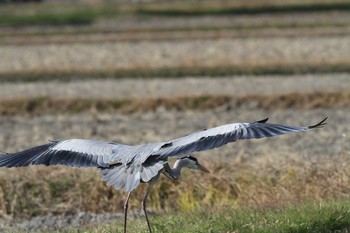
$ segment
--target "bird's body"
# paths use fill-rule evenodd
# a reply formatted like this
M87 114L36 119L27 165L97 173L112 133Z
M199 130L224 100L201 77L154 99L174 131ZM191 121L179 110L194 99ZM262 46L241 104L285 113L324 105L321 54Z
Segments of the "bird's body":
M51 141L50 143L35 147L15 153L10 153L0 156L0 167L17 167L42 164L47 166L54 165L61 165L77 167L95 167L99 168L102 175L102 180L116 189L124 189L128 194L125 205L125 214L124 233L126 230L127 205L131 192L138 187L141 182L146 182L150 183L143 202L143 206L148 224L149 231L151 231L146 209L146 202L149 192L161 173L174 180L179 179L182 167L210 172L198 162L196 158L189 156L179 158L175 163L173 169L168 165L168 157L182 155L197 151L201 151L215 148L240 139L247 139L269 137L285 134L291 132L303 132L312 129L322 127L327 118L315 125L304 127L299 127L265 123L269 120L267 119L251 123L237 123L219 126L190 134L186 136L169 141L164 142L148 143L134 146L110 142L82 139L73 139L62 141Z

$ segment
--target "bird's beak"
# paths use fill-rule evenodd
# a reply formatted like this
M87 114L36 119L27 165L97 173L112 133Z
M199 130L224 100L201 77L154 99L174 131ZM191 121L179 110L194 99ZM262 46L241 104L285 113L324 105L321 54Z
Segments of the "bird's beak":
M210 173L210 170L200 164L198 164L198 169L204 172L209 173Z

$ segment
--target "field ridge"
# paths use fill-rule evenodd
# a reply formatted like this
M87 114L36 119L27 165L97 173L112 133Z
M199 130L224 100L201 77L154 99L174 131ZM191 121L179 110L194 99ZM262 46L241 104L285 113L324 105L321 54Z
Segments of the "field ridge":
M262 95L255 94L244 96L216 95L183 96L179 97L140 98L124 99L58 99L50 97L42 97L19 99L0 100L0 115L5 116L21 115L26 114L32 115L45 114L53 114L63 112L73 114L84 112L117 112L131 114L129 113L155 111L161 108L168 110L174 109L179 111L190 110L202 110L213 109L221 107L229 108L235 108L244 107L266 109L286 109L290 108L305 109L330 108L349 108L350 91L341 91L339 92L290 93L286 94Z

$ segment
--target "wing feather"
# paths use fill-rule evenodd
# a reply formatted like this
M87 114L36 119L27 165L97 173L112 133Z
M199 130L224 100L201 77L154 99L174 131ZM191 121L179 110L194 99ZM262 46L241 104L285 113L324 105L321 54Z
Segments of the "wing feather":
M301 127L266 123L267 119L250 123L237 123L225 125L197 132L171 141L166 143L166 147L162 146L156 153L160 158L166 158L172 156L180 155L197 151L201 151L211 149L222 146L228 143L236 141L240 139L247 139L271 137L281 135L292 132L304 132L315 128L319 128L325 125L326 118L314 126Z
M54 141L46 144L31 148L15 153L10 153L0 156L0 167L16 167L27 166L31 164L36 165L42 164L47 166L54 165L62 165L78 167L108 167L110 162L114 161L118 154L122 151L132 147L131 146L120 144L92 140L76 139L70 139L72 140L60 141Z

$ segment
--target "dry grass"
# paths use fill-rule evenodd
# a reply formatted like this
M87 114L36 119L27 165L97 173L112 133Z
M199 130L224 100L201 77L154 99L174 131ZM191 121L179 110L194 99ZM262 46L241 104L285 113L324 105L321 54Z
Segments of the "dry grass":
M260 2L254 1L250 3L243 2L222 1L218 3L211 1L205 1L200 3L184 4L179 3L171 4L152 4L141 5L136 11L137 13L142 14L160 15L169 16L180 16L203 15L219 15L232 14L236 15L241 14L258 14L267 13L271 14L276 13L284 13L311 12L335 10L342 11L347 11L350 5L346 2L342 1L336 1L332 2L326 1L306 1L302 2L298 1L292 1L274 2L264 1Z
M89 79L122 78L151 78L155 77L170 78L178 78L191 76L200 78L204 76L217 77L237 75L273 75L296 74L323 73L329 73L350 72L349 61L327 61L327 63L319 62L289 63L283 60L270 60L262 64L252 62L248 62L240 64L214 64L209 66L188 62L183 66L173 65L169 67L146 67L135 65L130 68L108 68L100 70L80 68L72 69L63 69L59 70L52 68L39 69L0 73L0 81L5 82L24 82L47 81L52 81L56 80L63 81L73 81L77 79L81 79L85 80Z
M121 15L135 15L139 17L147 17L147 15L158 16L181 16L204 15L219 15L258 14L289 13L308 12L349 11L350 5L347 1L343 0L332 1L314 0L307 1L293 0L280 2L278 1L204 1L197 2L195 1L170 1L161 2L157 1L149 3L149 2L137 4L123 3L99 2L94 4L81 2L75 3L62 3L58 4L54 2L35 4L28 4L24 7L17 7L16 4L8 4L1 7L0 12L0 26L21 27L35 25L57 26L68 25L89 25L97 22L102 19L118 18Z
M209 95L182 97L152 98L140 99L117 99L113 100L103 99L57 99L42 97L30 99L20 99L0 100L0 115L6 116L27 114L32 115L63 113L72 114L84 112L89 112L93 113L102 112L112 112L129 113L155 111L161 107L168 110L173 109L181 111L190 109L195 110L199 110L214 109L218 107L235 108L245 106L252 108L269 109L283 109L292 108L305 109L328 108L349 108L350 91L340 91L338 92L293 93L285 94L263 95L232 96L224 95Z
M207 27L193 28L179 28L163 29L159 28L153 29L133 29L133 32L99 31L98 30L92 31L80 32L77 30L70 33L60 32L44 34L45 32L32 33L24 30L22 34L16 32L16 35L8 35L2 36L0 31L0 45L26 45L61 44L84 43L94 43L113 42L134 41L134 42L147 40L156 41L167 41L190 40L217 39L224 38L271 37L321 36L325 36L346 35L350 34L350 28L348 23L324 23L320 23L286 24L279 24L275 23L270 25L234 26L224 27L226 26L218 26L214 28Z
M302 160L297 156L286 158L273 159L266 156L248 160L244 159L228 160L221 159L204 161L213 172L205 176L199 172L193 172L185 171L180 181L173 182L163 177L156 186L150 196L149 205L151 209L167 211L175 210L188 211L203 207L217 208L224 206L263 208L277 208L296 203L334 198L348 197L350 190L350 173L348 168L350 164L350 158L345 156L331 157L319 156L309 160ZM74 214L80 212L121 212L125 195L124 191L116 191L99 181L99 177L94 170L59 167L29 167L31 168L2 169L0 177L0 213L2 217L11 218L19 217L24 218L51 213L52 214ZM147 186L142 184L133 194L131 201L131 209L140 208L140 202Z
M229 1L223 0L213 1L207 0L203 0L199 2L193 1L179 1L163 1L165 2L153 1L155 2L150 1L143 5L151 8L162 9L172 8L177 9L177 8L181 9L198 8L200 7L215 8L219 7L226 8L230 7L235 8L263 7L272 6L287 6L302 5L325 4L325 5L333 3L347 3L347 0L339 0L335 1L327 0L284 0L283 2L275 0L260 0L256 1L256 0L249 1L241 0Z

